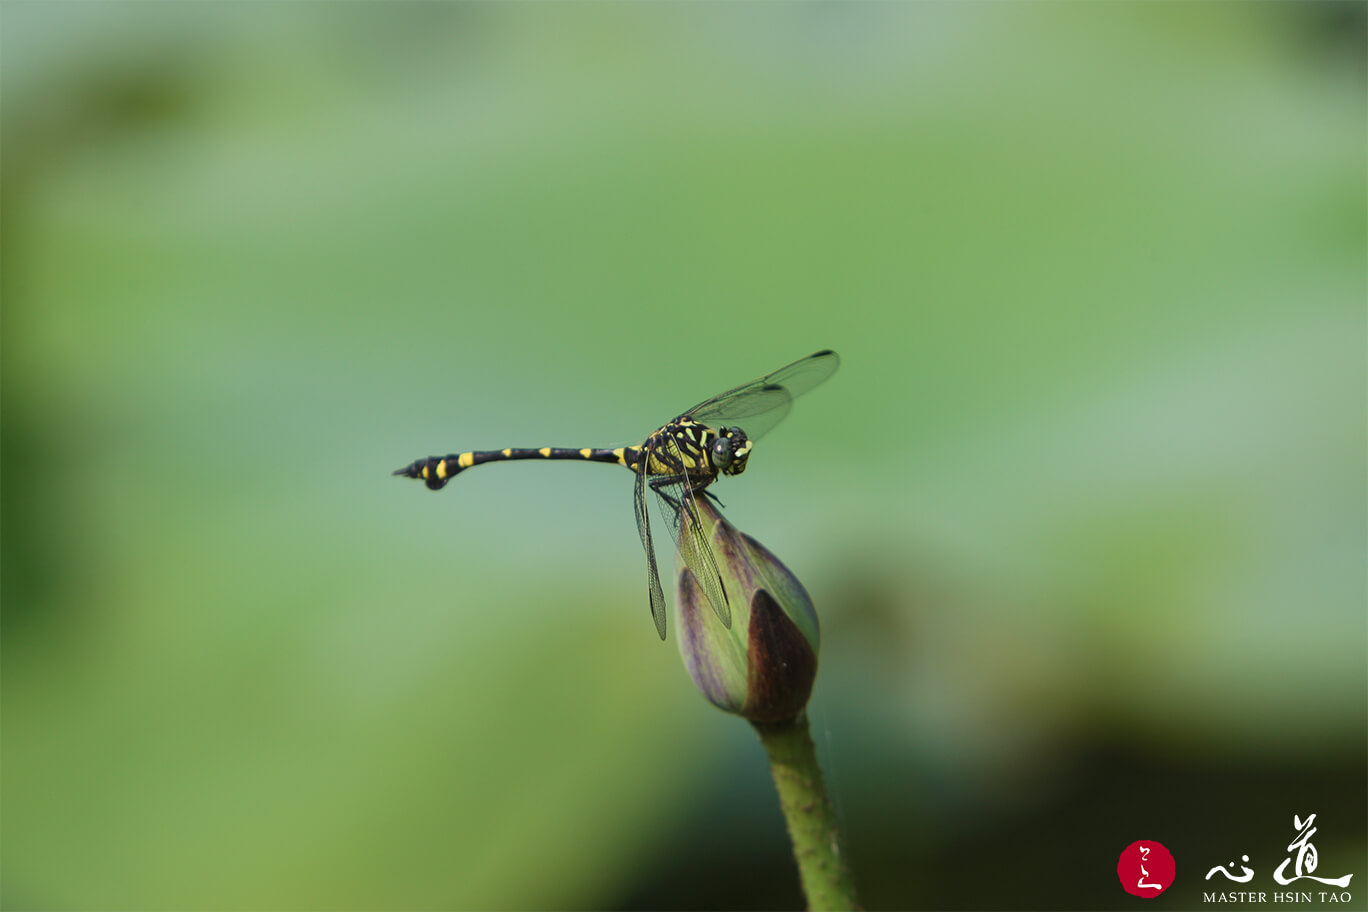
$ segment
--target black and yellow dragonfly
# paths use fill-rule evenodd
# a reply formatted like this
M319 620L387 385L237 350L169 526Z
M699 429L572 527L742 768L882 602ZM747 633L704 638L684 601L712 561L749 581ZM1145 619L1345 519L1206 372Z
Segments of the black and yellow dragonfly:
M775 427L789 412L793 399L828 379L840 365L836 352L825 349L754 380L704 400L654 431L639 445L610 448L509 448L427 457L395 471L394 475L422 479L430 490L439 490L461 471L486 463L526 459L569 460L620 464L635 472L634 505L638 532L646 554L651 613L662 641L666 637L667 613L654 550L646 494L648 486L657 496L661 512L686 566L693 572L720 620L730 628L731 610L712 549L697 515L696 497L713 495L705 489L723 475L738 475L746 469L754 441Z

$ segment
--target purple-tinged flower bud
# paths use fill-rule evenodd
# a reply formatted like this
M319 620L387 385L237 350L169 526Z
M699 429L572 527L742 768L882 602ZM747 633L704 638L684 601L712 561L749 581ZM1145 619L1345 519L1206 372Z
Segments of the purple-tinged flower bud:
M708 497L699 497L696 504L705 539L711 543L733 615L730 630L722 625L693 573L681 560L678 574L679 648L691 678L709 701L720 708L756 722L780 722L798 717L808 701L816 674L819 633L818 619L809 595L794 575L766 548L728 523Z

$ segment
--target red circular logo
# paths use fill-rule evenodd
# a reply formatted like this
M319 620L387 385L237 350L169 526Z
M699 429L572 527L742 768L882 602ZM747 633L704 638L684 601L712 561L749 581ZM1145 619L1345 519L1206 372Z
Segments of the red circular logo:
M1117 874L1123 888L1129 894L1145 898L1152 898L1160 895L1173 883L1175 875L1175 862L1170 852L1160 843L1149 840L1140 840L1130 844L1120 854L1117 866Z

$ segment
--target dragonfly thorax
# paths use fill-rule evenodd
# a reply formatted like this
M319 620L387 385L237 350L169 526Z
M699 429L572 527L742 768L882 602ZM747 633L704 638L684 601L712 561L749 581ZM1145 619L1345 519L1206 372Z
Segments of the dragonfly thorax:
M740 427L713 427L682 416L654 432L640 449L645 456L644 463L647 474L654 476L684 476L695 489L706 485L721 475L737 475L744 471L753 443Z

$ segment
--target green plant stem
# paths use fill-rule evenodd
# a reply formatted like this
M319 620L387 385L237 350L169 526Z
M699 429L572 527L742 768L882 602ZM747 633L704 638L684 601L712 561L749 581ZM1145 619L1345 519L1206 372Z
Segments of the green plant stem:
M753 723L768 754L772 772L792 843L803 889L811 911L859 909L852 880L842 855L833 806L828 796L805 714L796 719L778 723Z

